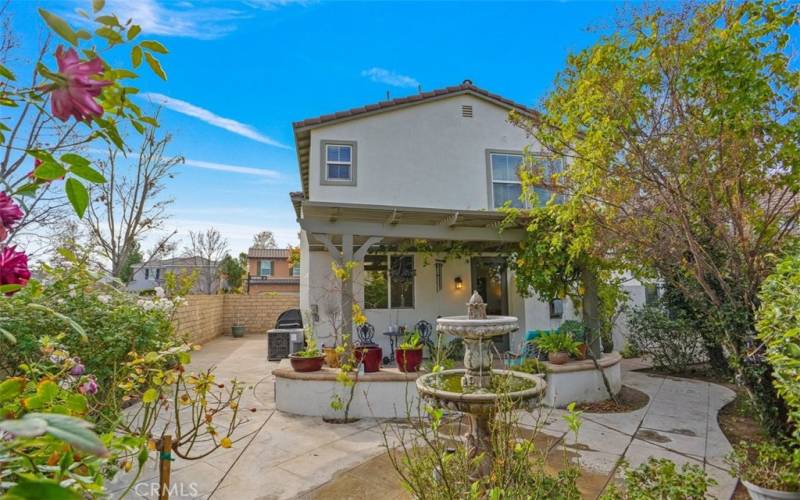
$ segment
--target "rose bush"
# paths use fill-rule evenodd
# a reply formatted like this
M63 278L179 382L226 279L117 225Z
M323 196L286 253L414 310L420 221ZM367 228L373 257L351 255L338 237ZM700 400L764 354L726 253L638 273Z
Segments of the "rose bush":
M42 338L58 338L61 345L74 356L79 357L86 371L93 374L98 387L96 411L106 413L110 416L116 414L121 398L117 386L120 369L128 360L128 352L158 351L175 336L170 317L176 301L162 297L139 298L118 288L118 284L106 280L88 264L87 257L79 257L63 249L64 266L57 268L42 266L43 282L33 281L17 293L0 302L0 327L13 334L17 344L0 359L0 373L10 376L19 376L19 366L37 357Z

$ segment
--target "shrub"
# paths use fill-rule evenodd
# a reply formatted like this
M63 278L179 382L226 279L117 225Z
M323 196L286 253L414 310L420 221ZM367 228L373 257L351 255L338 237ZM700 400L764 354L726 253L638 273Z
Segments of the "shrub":
M772 376L773 383L779 395L786 403L796 442L800 447L800 251L795 251L793 255L789 255L778 264L774 273L765 280L759 296L762 304L757 316L756 327L759 339L765 343L767 360L773 369Z
M569 333L559 331L546 333L538 337L533 340L537 347L543 351L548 353L565 352L572 354L577 353L577 348L578 344Z
M583 323L579 321L575 320L565 320L559 327L557 331L560 333L566 333L570 335L574 340L581 343L586 342L585 327Z
M400 445L396 451L390 451L388 457L399 474L404 487L419 500L503 499L556 500L579 500L581 496L576 483L581 471L563 454L563 469L556 472L552 467L560 460L548 446L540 446L528 432L521 432L516 421L517 415L506 390L501 388L496 408L497 414L490 428L490 457L481 452L476 454L456 435L460 434L458 420L446 421L443 409L426 406L427 419L413 419L395 428L395 435ZM564 418L570 431L576 435L580 426L580 412L575 412L573 404Z
M736 446L733 452L726 458L726 462L731 466L731 474L740 479L768 489L787 491L800 491L800 455L795 449L794 456L791 450L772 442L767 442L755 444L743 442Z
M151 298L137 297L115 287L113 283L105 283L83 260L70 256L66 266L59 268L43 267L44 283L31 281L24 289L0 302L0 313L3 328L15 338L17 344L9 349L4 345L1 370L7 375L19 375L19 365L38 359L41 339L46 338L58 339L58 344L82 361L87 371L95 376L100 389L98 399L114 407L116 384L115 375L128 359L128 353L157 351L174 336L171 315L176 302L161 296Z
M635 469L631 469L627 465L623 465L625 473L624 486L623 491L613 485L601 496L601 500L628 500L651 499L676 500L700 500L706 498L707 489L717 482L710 478L700 466L692 464L686 464L679 470L675 463L667 459L657 459L651 456L648 461Z
M514 371L518 371L531 374L546 374L548 370L544 362L538 360L533 358L526 358L520 365L512 366L510 369Z
M652 357L653 365L658 369L676 373L685 371L689 365L697 363L704 359L704 348L701 335L689 320L679 311L671 315L662 306L644 306L633 310L627 322L630 330L628 341L631 351L643 354L648 354Z

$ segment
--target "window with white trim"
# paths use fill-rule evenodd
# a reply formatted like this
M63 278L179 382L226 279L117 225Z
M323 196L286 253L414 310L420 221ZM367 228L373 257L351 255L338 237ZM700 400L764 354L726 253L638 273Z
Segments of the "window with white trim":
M293 265L291 269L291 275L295 277L299 277L301 274L301 270L299 262L298 264Z
M260 260L259 265L259 276L266 277L273 275L273 264L272 260Z
M353 181L353 146L342 144L325 144L325 157L326 161L325 176L328 181Z
M522 208L530 208L530 203L526 200L522 200L522 184L519 174L519 169L523 167L524 157L521 153L490 152L489 156L491 180L492 200L493 208L503 207L507 202L511 207ZM528 168L543 168L543 175L548 179L553 175L562 171L562 159L544 155L533 155L529 157L530 165L524 165ZM539 205L543 205L550 199L552 192L548 189L541 187L535 187L534 190L538 196Z

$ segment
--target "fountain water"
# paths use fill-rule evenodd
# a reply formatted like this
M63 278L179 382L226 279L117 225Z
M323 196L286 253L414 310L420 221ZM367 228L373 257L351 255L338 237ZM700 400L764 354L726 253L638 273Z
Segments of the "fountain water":
M534 404L545 389L546 384L541 376L519 372L492 369L492 337L506 334L518 329L518 319L510 316L487 316L485 303L476 290L468 303L468 315L441 318L437 320L437 332L462 338L464 343L464 369L446 370L421 376L416 381L419 394L431 405L470 414L470 428L466 438L471 457L483 452L485 456L480 473L487 473L492 459L492 450L490 436L490 424L496 413L499 398L498 387L502 386L503 395L517 408Z

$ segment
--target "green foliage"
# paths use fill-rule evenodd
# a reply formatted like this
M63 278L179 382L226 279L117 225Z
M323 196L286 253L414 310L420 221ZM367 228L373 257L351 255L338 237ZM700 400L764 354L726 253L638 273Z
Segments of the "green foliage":
M20 375L19 366L39 358L40 341L45 338L56 339L61 347L83 360L87 371L94 375L100 388L97 399L103 401L109 398L107 411L113 411L114 389L117 373L131 351L145 352L154 350L173 337L173 327L170 318L176 302L165 297L139 298L102 281L101 274L92 270L86 261L67 254L66 266L58 268L42 267L47 286L33 281L13 296L0 301L0 326L16 338L16 348L4 352L0 369L10 375ZM72 321L79 330L72 326Z
M546 374L548 371L546 366L543 362L533 358L527 358L519 365L514 365L509 368L514 371L518 371L531 374Z
M695 364L704 360L704 349L701 335L695 327L695 324L687 319L682 311L677 311L671 315L662 305L644 306L634 309L628 319L629 332L627 340L629 348L634 352L651 356L653 364L657 369L675 373L685 372L689 365Z
M759 340L765 343L767 360L772 367L773 384L787 405L796 443L800 448L800 246L778 263L774 273L765 281L759 296L762 304L758 313L756 326Z
M772 442L756 443L746 443L742 442L735 447L733 452L726 458L726 462L731 466L731 474L740 479L765 488L784 491L800 491L800 448L796 444L794 450Z
M582 322L575 320L566 320L561 324L557 330L558 332L567 334L573 339L577 342L582 343L586 341L585 327Z
M134 266L143 262L144 257L142 253L140 244L137 242L132 252L131 252L119 273L119 279L124 283L128 283L133 280L134 270Z
M577 354L579 342L575 341L570 333L558 331L560 332L547 332L534 339L533 341L537 346L538 348L547 353L565 352L571 354Z
M316 339L311 326L306 326L304 329L304 334L306 345L305 349L294 353L295 356L305 358L313 358L323 356L322 351L318 348Z
M623 267L640 273L653 270L666 281L681 286L681 293L700 304L714 322L730 364L758 404L759 412L774 432L785 431L784 405L769 383L769 366L749 354L760 285L771 272L773 259L797 233L800 201L796 195L800 174L800 150L797 146L800 129L800 70L790 62L800 7L796 3L775 1L733 2L720 0L677 7L649 8L616 23L614 32L601 37L595 44L571 56L543 104L541 114L533 119L517 115L513 118L550 154L570 159L562 173L549 180L537 175L533 181L563 193L562 218L576 225L575 247L595 256L612 256ZM546 231L535 235L547 239Z
M237 293L241 292L244 277L247 271L240 265L239 261L228 254L226 254L222 259L219 266L219 272L226 280L230 290Z
M420 332L416 330L406 331L403 340L398 346L398 349L403 350L411 350L418 349L422 347L420 335Z
M709 487L715 485L716 481L708 477L706 473L700 466L687 463L679 470L675 463L667 459L657 459L651 456L647 462L634 469L624 466L625 475L623 491L613 484L601 495L601 500L647 500L651 499L674 500L704 500Z
M491 437L488 444L491 448L491 456L487 458L484 453L472 454L460 438L453 439L451 433L457 432L458 425L446 420L443 409L428 406L423 409L427 418L411 428L409 436L401 432L397 437L401 443L414 443L414 446L401 446L398 454L390 453L389 458L400 474L405 487L416 498L423 500L482 500L487 499L576 500L581 498L576 482L581 472L563 455L563 469L553 473L551 466L560 460L548 447L539 447L527 432L520 432L511 400L501 388L497 408L497 416L490 428ZM576 432L580 427L580 412L570 411L566 416L568 427Z

